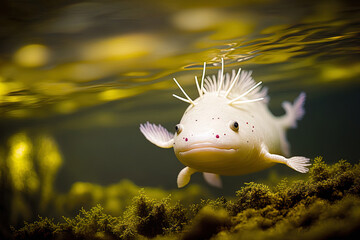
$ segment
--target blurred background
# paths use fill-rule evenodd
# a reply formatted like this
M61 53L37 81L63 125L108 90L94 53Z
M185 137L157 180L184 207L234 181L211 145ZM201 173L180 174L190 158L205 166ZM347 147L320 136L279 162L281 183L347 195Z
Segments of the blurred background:
M74 214L83 206L92 206L100 202L111 214L119 214L142 186L155 196L162 197L172 192L175 200L192 201L205 196L233 195L245 182L256 181L274 182L281 177L302 177L285 166L276 166L261 172L244 176L223 177L224 189L214 189L207 186L200 174L194 174L190 186L182 190L176 190L176 177L182 166L171 149L160 149L148 142L139 131L139 124L148 121L166 126L172 132L188 105L170 96L174 93L181 94L171 79L175 76L193 99L197 97L194 76L201 77L203 62L208 64L208 75L217 72L222 57L225 61L225 72L240 68L253 71L253 78L269 88L270 108L275 115L282 115L281 101L292 100L302 91L307 92L306 114L297 129L287 132L293 154L311 157L322 156L328 164L344 158L355 164L359 161L360 105L360 3L352 1L310 1L262 0L182 1L144 0L126 1L106 0L100 1L80 0L76 1L62 0L3 0L0 9L0 195L1 229L4 233L6 224L20 224L25 220L31 220L38 215L55 217Z

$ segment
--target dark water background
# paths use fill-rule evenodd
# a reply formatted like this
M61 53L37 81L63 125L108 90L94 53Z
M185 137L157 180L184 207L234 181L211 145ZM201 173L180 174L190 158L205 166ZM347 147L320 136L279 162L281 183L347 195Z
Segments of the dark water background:
M31 174L34 159L41 159L42 155L49 156L45 161L56 174L53 180L57 191L67 192L74 183L80 181L106 185L129 179L139 186L171 189L176 188L176 176L182 168L171 149L160 149L148 142L139 131L139 124L148 121L162 124L172 131L188 105L170 96L179 91L171 79L176 76L192 98L196 97L196 88L193 81L194 75L201 76L203 61L209 64L208 73L216 73L221 58L225 59L225 71L240 67L253 72L253 77L269 89L271 111L278 115L282 115L281 101L292 100L302 91L307 92L306 115L297 128L288 132L293 154L311 157L323 156L325 161L331 163L343 158L353 163L359 162L360 110L360 47L360 4L352 1L287 1L283 0L229 1L124 1L101 1L5 1L0 12L0 153L2 165L7 164L14 179L18 176L20 191L24 180L36 189L37 176ZM230 195L246 182L267 179L275 174L288 176L299 175L285 166L276 166L268 170L244 176L224 177L224 189L208 189L215 195ZM200 174L195 174L190 181L207 187Z

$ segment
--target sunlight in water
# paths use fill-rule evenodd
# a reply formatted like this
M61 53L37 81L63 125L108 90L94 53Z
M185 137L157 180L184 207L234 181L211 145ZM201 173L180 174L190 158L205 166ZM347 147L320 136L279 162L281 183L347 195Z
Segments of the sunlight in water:
M17 219L30 219L33 208L36 208L39 212L46 211L49 207L49 202L55 193L53 189L55 178L63 161L56 143L53 138L47 135L41 134L34 137L24 132L19 132L10 137L8 143L9 149L5 164L4 169L8 169L8 174L5 170L5 177L1 179L11 186L12 194L9 198L11 209L11 218L13 222ZM29 197L35 199L35 202L28 202Z
M39 187L39 179L34 169L34 165L32 159L33 150L33 146L30 140L25 133L18 133L9 139L10 150L9 155L7 159L7 164L9 168L11 178L14 186L16 190L21 191L28 190L32 192L36 191Z
M342 66L340 65L336 66L332 65L328 65L324 66L322 73L323 79L326 81L335 81L335 80L339 81L354 78L360 74L360 63L354 63L356 64L351 64Z
M101 39L87 44L83 47L81 51L84 59L88 61L103 61L122 60L143 57L153 52L154 48L158 41L154 36L147 34L132 34L126 35L115 36L108 38Z
M99 93L99 99L103 100L104 101L111 101L120 99L128 97L133 96L141 92L141 90L139 89L110 89L103 92Z
M46 209L48 203L53 193L53 187L55 178L60 166L61 166L63 161L59 151L57 145L53 139L49 136L44 135L37 138L37 160L41 182L41 198L40 208Z
M31 45L26 45L20 48L14 55L14 61L21 66L26 67L39 67L45 65L48 61L50 56L50 52L48 48L46 46L38 44L29 44Z

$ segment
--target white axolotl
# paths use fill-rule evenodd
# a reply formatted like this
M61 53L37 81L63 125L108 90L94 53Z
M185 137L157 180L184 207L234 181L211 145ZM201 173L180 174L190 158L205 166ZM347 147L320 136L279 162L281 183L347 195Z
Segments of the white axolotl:
M174 95L173 96L191 105L186 110L180 122L175 128L175 134L171 133L160 125L152 124L148 122L140 125L140 130L149 141L162 148L174 148L175 155L186 167L180 171L177 180L178 188L184 187L190 180L191 175L196 172L202 172L206 181L212 186L221 187L222 185L219 175L241 175L259 171L268 168L276 163L283 163L301 173L308 173L309 159L301 156L289 157L289 145L286 139L285 132L288 128L295 128L297 120L301 119L304 114L305 93L301 93L293 104L284 101L282 105L286 112L285 116L277 117L273 116L267 106L268 99L267 94L267 89L259 89L261 82L256 83L251 76L251 72L233 70L232 75L228 74L224 75L224 63L222 59L222 67L217 76L205 77L206 62L204 68L200 87L196 75L195 82L200 96L195 100L191 99L175 79L174 80L187 99Z

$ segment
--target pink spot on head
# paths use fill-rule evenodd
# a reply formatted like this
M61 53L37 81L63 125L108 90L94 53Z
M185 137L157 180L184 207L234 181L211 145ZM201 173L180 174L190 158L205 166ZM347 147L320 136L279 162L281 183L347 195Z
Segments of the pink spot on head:
M254 128L254 126L251 127Z
M248 122L245 123L248 124Z
M185 138L185 141L188 141L188 138Z
M226 135L225 132L224 135Z
M216 135L216 138L219 138L219 135Z

